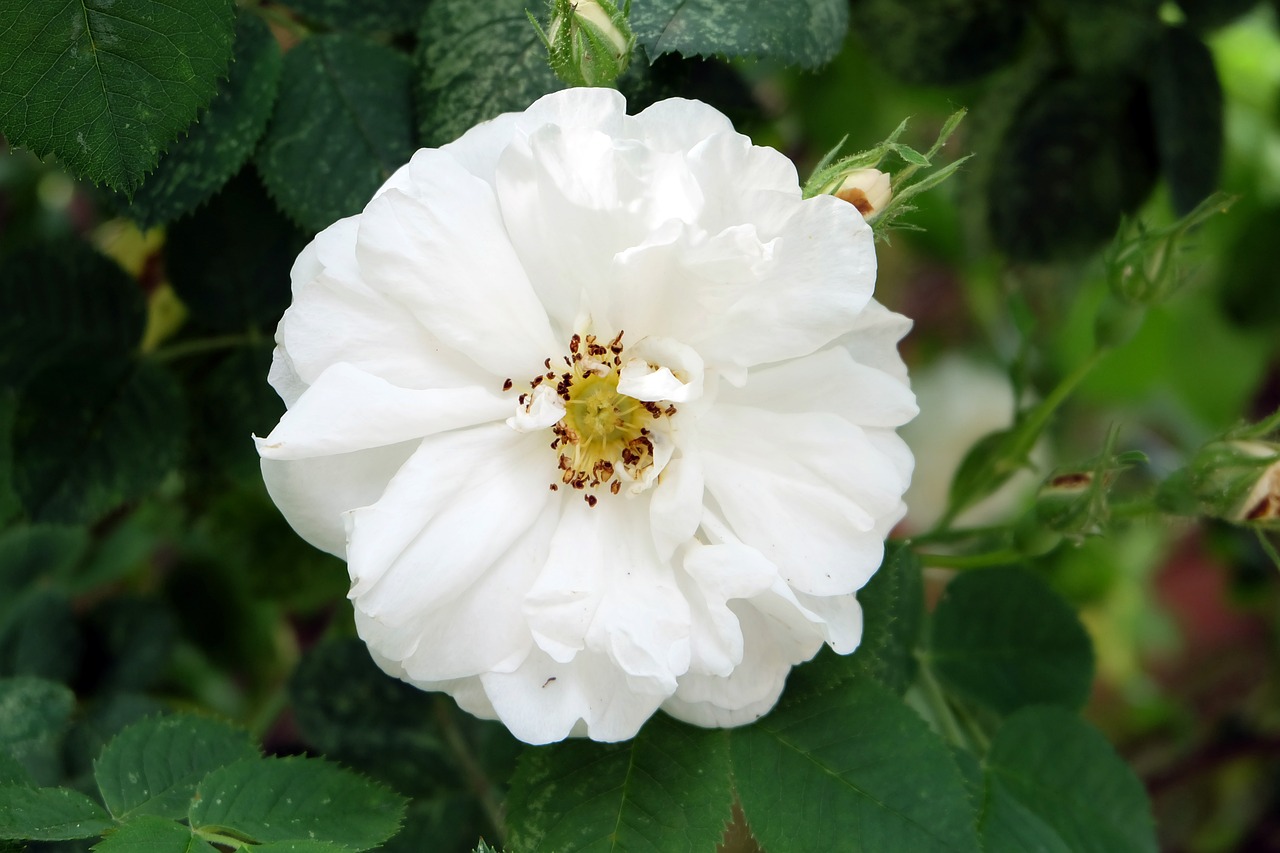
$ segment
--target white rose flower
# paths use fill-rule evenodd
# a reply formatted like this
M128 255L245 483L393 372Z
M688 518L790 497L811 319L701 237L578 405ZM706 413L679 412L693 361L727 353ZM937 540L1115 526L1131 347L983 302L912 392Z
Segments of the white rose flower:
M896 344L910 324L871 299L876 266L871 231L853 207L829 195L803 201L793 165L775 150L754 146L717 111L697 101L666 100L629 117L616 90L570 89L478 126L443 148L421 150L382 187L364 211L321 232L292 268L293 303L281 321L270 380L289 408L277 427L258 445L269 492L300 536L348 561L358 631L382 669L423 689L448 691L466 711L500 720L523 741L543 744L577 734L609 742L631 737L657 708L704 727L737 725L757 719L774 705L790 667L813 656L823 643L849 654L861 639L861 614L855 593L879 567L885 535L902 515L913 458L894 430L917 412Z

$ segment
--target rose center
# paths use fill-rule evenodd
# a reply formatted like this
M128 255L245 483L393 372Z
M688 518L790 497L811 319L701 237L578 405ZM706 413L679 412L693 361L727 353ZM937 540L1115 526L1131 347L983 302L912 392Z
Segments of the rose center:
M553 491L562 485L588 492L583 498L593 507L597 501L594 491L602 487L617 495L626 483L647 483L646 475L654 465L654 444L651 429L659 419L675 414L675 407L637 399L618 392L623 362L622 332L605 345L592 335L573 335L569 343L569 355L564 358L566 369L558 373L546 362L548 372L535 378L530 386L534 393L521 396L521 405L532 406L537 395L553 391L563 406L564 414L551 428L556 437L550 447L557 452L559 481L551 484Z

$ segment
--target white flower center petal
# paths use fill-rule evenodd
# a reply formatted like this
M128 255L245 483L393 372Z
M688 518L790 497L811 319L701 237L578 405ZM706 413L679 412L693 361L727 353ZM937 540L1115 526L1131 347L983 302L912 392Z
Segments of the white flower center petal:
M704 379L702 358L692 348L669 339L649 337L644 339L628 352L630 356L620 371L619 392L641 400L654 401L689 402L702 396Z
M519 395L515 414L506 424L523 433L548 428L554 437L550 443L558 472L549 487L558 491L562 486L584 492L584 500L593 508L599 499L597 493L638 493L651 488L672 456L669 419L678 412L672 402L701 396L702 363L695 352L673 342L648 348L652 354L666 353L674 357L676 371L638 356L625 358L621 332L606 344L591 334L571 336L563 370L554 369L550 357L543 362L547 370L529 382L530 391ZM503 390L511 390L512 382L508 379Z

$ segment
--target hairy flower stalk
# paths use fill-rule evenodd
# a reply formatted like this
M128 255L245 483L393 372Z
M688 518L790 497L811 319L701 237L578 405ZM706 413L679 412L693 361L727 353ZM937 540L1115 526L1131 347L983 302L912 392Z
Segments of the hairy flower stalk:
M292 525L308 541L347 560L358 631L382 669L424 689L445 691L477 716L499 719L522 740L541 744L576 734L607 741L630 738L657 708L700 726L738 725L756 719L775 704L790 667L813 656L823 644L851 653L862 635L857 593L882 562L884 537L901 516L913 458L894 430L917 412L896 344L910 324L872 300L875 270L872 233L855 207L829 195L804 200L791 162L737 133L721 114L698 101L665 100L631 117L615 90L572 88L478 126L447 146L419 151L358 214L321 232L293 266L294 302L281 321L270 379L289 407L277 428L258 442L267 488Z

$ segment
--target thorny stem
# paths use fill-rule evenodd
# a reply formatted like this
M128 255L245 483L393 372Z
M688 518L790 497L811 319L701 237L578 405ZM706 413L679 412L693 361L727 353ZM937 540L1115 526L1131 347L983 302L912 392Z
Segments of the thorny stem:
M507 832L503 813L492 784L457 725L455 716L448 700L437 695L434 700L435 715L446 744L462 769L466 781L479 801L498 837L498 847L506 846Z

